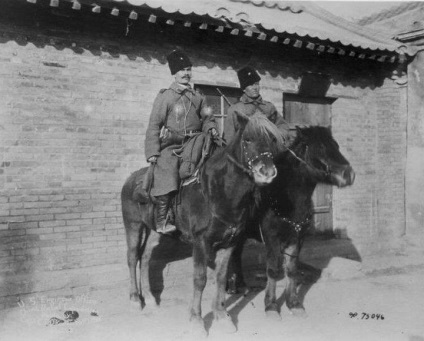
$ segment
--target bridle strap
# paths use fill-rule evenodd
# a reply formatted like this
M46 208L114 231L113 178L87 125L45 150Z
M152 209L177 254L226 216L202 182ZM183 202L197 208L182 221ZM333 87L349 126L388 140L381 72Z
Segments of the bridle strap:
M252 178L253 174L252 170L246 167L235 159L233 156L228 153L226 153L227 158L235 165L250 176L251 176Z
M249 157L247 154L245 144L246 142L242 139L241 144L242 142L242 149L241 156L243 159L243 154L246 159L246 160L248 167L244 166L241 162L237 161L234 157L227 152L226 153L227 158L240 169L251 177L253 177L254 170L253 172L252 167L253 162L260 158L262 156L266 156L271 158L273 157L272 153L268 152L264 152L259 154L259 155L253 157Z
M318 173L319 174L321 173L325 176L323 177L327 177L331 176L331 170L329 170L329 166L323 162L321 160L320 162L324 164L326 166L326 170L324 171L315 167L305 160L299 157L291 148L287 147L286 147L288 151L292 154L292 156L307 167L309 167L314 172ZM306 153L308 150L308 145L306 145Z

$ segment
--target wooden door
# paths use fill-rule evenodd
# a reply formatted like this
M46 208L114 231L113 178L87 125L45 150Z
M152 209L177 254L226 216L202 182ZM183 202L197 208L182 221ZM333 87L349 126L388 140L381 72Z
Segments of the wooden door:
M283 103L284 101L284 117L289 124L291 130L295 131L296 125L307 126L317 125L322 126L331 127L331 105L334 99L305 97L291 94L284 94ZM332 185L319 184L316 188L313 195L314 213L313 226L311 230L311 234L318 234L333 235L332 200Z

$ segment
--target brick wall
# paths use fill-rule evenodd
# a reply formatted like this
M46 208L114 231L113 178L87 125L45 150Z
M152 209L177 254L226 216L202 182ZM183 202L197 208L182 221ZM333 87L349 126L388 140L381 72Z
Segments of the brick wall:
M143 139L150 106L161 76L166 77L163 66L153 63L144 66L140 61L130 61L123 58L112 58L107 54L96 56L87 51L78 55L70 50L58 50L51 46L40 48L32 44L21 46L11 40L1 44L0 58L1 88L1 164L0 185L2 196L0 207L1 263L0 271L6 274L79 268L109 264L123 264L125 255L124 231L122 227L119 200L120 188L127 175L143 165ZM0 296L9 291L9 285L17 286L14 280L0 286ZM153 82L146 77L146 67L158 76Z
M405 213L404 209L405 187L406 109L406 88L397 86L391 79L386 79L383 84L371 91L361 91L363 94L355 94L350 98L339 98L333 105L333 129L334 135L339 142L345 155L350 161L356 172L355 184L347 190L335 190L333 198L334 224L336 228L345 232L347 236L353 239L361 255L377 254L386 252L400 246L400 237L405 233Z
M120 209L120 189L127 175L145 164L143 146L144 136L152 103L159 89L168 86L172 80L164 57L175 45L169 42L116 39L112 34L99 37L98 33L68 31L64 34L19 23L12 25L1 24L0 52L0 191L0 308L16 305L16 300L40 292L72 295L82 291L116 284L127 285L125 238ZM295 92L304 70L328 72L336 80L328 92L338 98L333 106L333 132L358 175L353 188L334 191L334 226L356 241L360 250L365 253L370 252L369 240L374 242L391 231L390 237L398 236L402 229L403 149L405 136L402 131L404 120L402 93L391 81L378 74L381 84L375 85L376 74L363 74L359 77L351 76L358 73L356 61L348 68L343 61L328 62L324 59L299 60L262 51L240 52L231 44L215 46L213 55L208 42L185 46L194 63L194 82L238 86L235 70L248 62L256 63L262 77L263 96L282 110L282 92ZM192 269L174 272L183 278Z
M419 242L420 248L424 243L424 236L423 232L424 220L424 158L421 156L424 155L424 110L423 83L422 81L424 73L424 51L420 50L412 63L408 65L408 143L407 158L406 181L406 198L407 234L413 243Z

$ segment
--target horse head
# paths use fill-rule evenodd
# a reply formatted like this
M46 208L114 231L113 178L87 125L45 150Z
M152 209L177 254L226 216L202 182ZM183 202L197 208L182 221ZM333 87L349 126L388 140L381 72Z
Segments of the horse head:
M355 177L355 173L350 164L340 151L338 143L334 139L329 128L323 127L315 126L313 127L303 128L297 127L297 135L292 145L289 150L299 161L305 165L308 172L316 177L317 181L326 183L341 187L349 186L353 184Z
M249 117L239 112L235 112L238 124L238 129L232 142L230 143L229 148L240 155L239 160L246 170L253 178L256 185L261 186L271 183L277 175L277 169L273 161L273 156L278 149L282 150L284 143L284 138L275 125L270 122L262 113L256 113Z

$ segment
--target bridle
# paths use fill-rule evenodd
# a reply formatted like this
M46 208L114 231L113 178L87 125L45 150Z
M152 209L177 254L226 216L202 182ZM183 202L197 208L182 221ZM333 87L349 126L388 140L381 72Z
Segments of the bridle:
M286 146L286 147L290 154L302 164L304 164L306 167L311 169L313 173L320 175L327 179L331 178L332 173L331 170L330 166L325 162L319 158L319 162L325 166L325 170L319 169L311 164L310 162L306 161L306 158L308 154L309 149L307 143L306 145L305 155L304 159L303 159L296 154L292 149Z
M246 140L242 139L242 154L244 157L246 164L247 162L247 167L238 161L231 155L227 152L226 155L229 160L244 172L250 176L251 177L253 177L253 175L256 171L253 169L253 165L255 161L256 161L262 157L267 157L273 159L273 154L270 152L263 152L257 155L251 156L250 157L247 151L247 144Z

